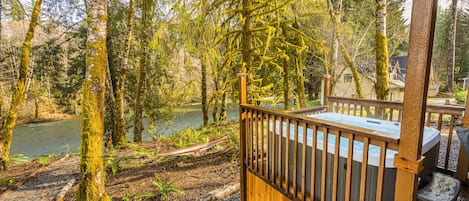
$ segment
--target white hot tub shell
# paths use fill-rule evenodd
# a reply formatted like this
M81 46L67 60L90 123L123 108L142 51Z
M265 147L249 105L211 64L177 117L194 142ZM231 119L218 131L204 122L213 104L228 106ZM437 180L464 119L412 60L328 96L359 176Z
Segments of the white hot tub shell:
M394 135L400 135L400 123L361 117L352 116L335 113L320 113L309 117L329 121L378 131L388 133ZM439 149L440 134L438 130L425 127L422 152L426 158L424 162L425 169L421 174L422 177L427 177L433 172L436 166ZM370 144L368 155L368 163L366 187L366 200L376 200L376 191L378 171L378 167L380 156L380 148ZM361 167L363 159L363 143L358 141L354 141L352 171L351 200L359 200L360 183L361 175ZM394 191L395 185L396 169L393 164L394 156L398 151L387 149L386 154L383 193L383 200L388 201L394 200ZM345 190L345 177L347 164L348 148L348 139L341 137L340 141L339 156L338 191L337 200L344 200ZM322 156L324 134L318 130L316 141L317 139L316 159L315 199L320 200ZM328 134L327 179L327 189L332 189L333 172L332 172L335 147L335 135ZM305 192L308 197L310 193L311 179L311 161L312 129L307 129L306 171L305 176L306 181ZM301 148L303 144L303 127L298 125L298 136L297 173L297 185L299 189L303 189L301 182L302 152ZM283 129L282 146L282 156L281 167L284 173L285 171L285 144L287 123L283 122L282 129ZM273 141L274 149L274 173L277 178L278 172L278 137L275 137ZM293 162L294 156L289 155L289 175L293 174ZM280 122L276 121L276 136L280 134ZM332 191L327 191L326 196L326 200L331 200L332 196ZM294 137L291 133L289 144L293 145L294 141ZM289 146L289 153L294 153L292 146ZM274 131L272 123L269 127L270 132ZM294 125L290 123L290 131L293 131ZM289 180L291 186L293 182L292 175ZM269 155L269 164L271 164L272 155ZM285 172L281 178L285 179ZM273 143L269 142L269 148Z

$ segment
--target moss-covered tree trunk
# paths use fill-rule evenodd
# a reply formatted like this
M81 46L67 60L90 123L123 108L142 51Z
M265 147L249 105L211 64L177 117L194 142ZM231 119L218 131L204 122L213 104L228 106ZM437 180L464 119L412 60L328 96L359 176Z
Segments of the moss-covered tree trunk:
M137 83L135 104L134 111L134 142L142 142L143 120L143 107L144 93L144 89L146 78L145 68L149 63L149 49L148 47L150 40L151 35L150 34L151 19L148 17L151 16L151 0L143 0L142 4L142 15L141 22L143 26L141 32L141 48L142 52L141 53L140 64L138 68L137 77Z
M306 48L306 46L302 37L300 36L296 36L295 42L298 47L295 51L295 60L297 87L297 91L299 106L301 108L305 108L306 106L305 80L303 70L304 65L303 64L303 53ZM299 22L296 19L294 25L293 23L293 28L300 30Z
M204 127L208 126L209 124L208 108L207 85L207 64L206 57L204 52L202 52L201 55L201 94L202 98L201 103L202 101L203 122Z
M3 108L4 100L6 96L5 92L4 94L4 89L2 84L0 82L0 133L3 129L3 125L4 115ZM0 0L0 58L4 57L3 56L2 37L2 16L3 4L2 0Z
M250 98L251 96L249 94L252 90L251 82L252 76L251 68L252 68L253 59L251 54L252 48L252 30L253 26L252 23L252 19L253 1L251 0L243 0L243 9L242 13L244 21L242 34L243 34L242 44L243 46L242 53L243 59L243 63L242 67L241 72L246 72L249 76L247 80L247 89L248 93L247 99L248 97L248 103L250 103Z
M32 40L34 36L35 29L38 23L38 18L40 11L42 0L37 0L34 7L31 17L29 28L24 41L21 52L21 56L19 73L19 77L10 102L10 107L4 121L4 125L2 126L2 130L0 130L0 161L4 169L6 169L9 156L10 149L13 131L16 124L17 116L18 109L20 105L24 100L26 83L28 78L29 67L30 61L30 53Z
M77 200L82 201L97 201L110 200L105 191L105 173L103 159L104 113L104 102L106 74L107 56L106 43L107 9L107 1L95 0L86 0L86 6L88 30L86 45L86 76L84 80L83 87L82 114L81 145L80 180L77 195Z
M124 94L126 78L126 71L128 67L128 63L132 40L134 23L133 22L135 10L134 9L134 0L129 0L129 8L127 16L127 23L126 38L121 62L118 70L115 71L114 76L112 76L113 82L113 104L112 114L113 120L113 132L112 139L113 145L121 145L125 146L127 142L126 131L126 127L124 101Z
M359 98L365 98L364 94L363 93L360 81L360 78L358 70L353 60L347 50L341 39L341 35L338 29L338 24L337 19L334 13L331 0L328 0L329 14L331 19L332 27L336 37L337 43L338 41L340 51L342 54L346 63L350 69L351 70L354 82L355 83L356 93Z
M447 58L447 69L446 86L445 91L452 93L453 89L454 72L455 64L456 37L457 21L457 6L458 0L452 0L449 17L450 17L450 28L447 41L448 41Z
M219 118L221 122L226 122L227 120L227 107L228 109L227 92L225 91L223 91L222 95L222 99L220 113L220 118ZM223 81L226 82L226 80Z
M289 74L288 63L286 59L284 59L283 62L283 86L284 94L283 92L284 98L284 109L286 110L290 109L290 100L289 93L290 95L289 86Z
M387 42L386 29L386 0L376 0L376 61L376 80L375 89L377 96L377 100L388 100L389 88L389 72L388 65L389 61L388 54Z

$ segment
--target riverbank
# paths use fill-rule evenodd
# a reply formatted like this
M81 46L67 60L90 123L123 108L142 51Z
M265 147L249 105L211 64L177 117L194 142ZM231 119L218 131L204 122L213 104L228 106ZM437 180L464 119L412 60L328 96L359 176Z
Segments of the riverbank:
M43 113L39 115L38 118L34 118L33 116L23 116L19 118L18 119L16 125L17 126L21 126L29 124L44 123L49 122L53 122L58 121L72 119L80 117L75 115L64 113Z
M126 148L109 150L105 156L106 174L106 190L113 200L158 200L167 195L166 200L195 200L205 196L210 192L238 182L239 178L238 161L238 139L239 131L237 123L202 129L188 129L175 133L171 136L166 137L162 136L154 141L137 144L130 143ZM30 162L12 164L9 170L0 173L0 193L20 182L26 180L31 173L42 167L53 164L55 160L61 156L54 155L50 157L41 157ZM215 139L224 139L220 142L204 152L200 149L187 155L181 156L160 156L182 148L186 148L212 141ZM64 200L76 200L75 195L78 186L73 186L66 195Z

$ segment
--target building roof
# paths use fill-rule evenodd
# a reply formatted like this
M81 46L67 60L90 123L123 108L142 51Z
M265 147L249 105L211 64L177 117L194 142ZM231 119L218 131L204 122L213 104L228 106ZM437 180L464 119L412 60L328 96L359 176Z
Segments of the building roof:
M399 65L401 74L406 74L406 70L407 66L408 56L396 56L391 58L390 61L391 66L396 66L397 64Z

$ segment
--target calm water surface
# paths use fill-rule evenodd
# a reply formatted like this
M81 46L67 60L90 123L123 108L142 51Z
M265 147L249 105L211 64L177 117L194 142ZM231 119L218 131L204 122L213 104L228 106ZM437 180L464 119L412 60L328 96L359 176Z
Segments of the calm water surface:
M80 118L74 119L52 122L25 125L16 127L14 130L11 151L11 156L14 156L18 154L23 154L31 157L49 154L57 154L71 152L79 152L80 138L80 131L81 123ZM200 105L193 105L189 106L184 106L176 109L174 123L169 125L163 121L155 123L159 133L167 135L179 130L182 130L189 127L192 128L199 128L203 123ZM239 109L232 107L228 112L228 121L238 120ZM153 135L144 131L143 138L146 142L153 138ZM127 139L131 139L132 128L130 129L128 134L129 138ZM130 124L133 122L127 122ZM211 115L211 110L209 114Z

